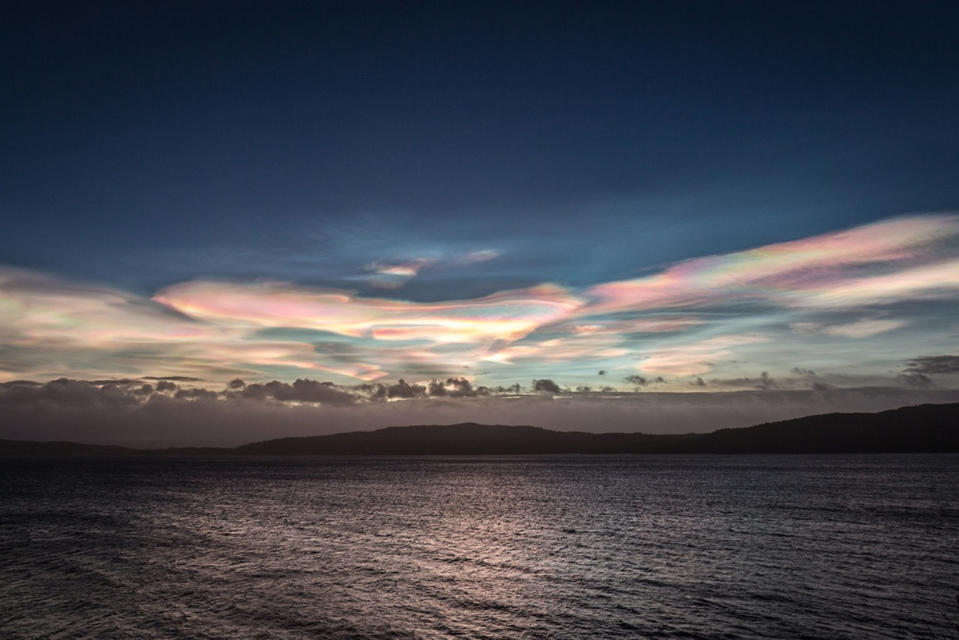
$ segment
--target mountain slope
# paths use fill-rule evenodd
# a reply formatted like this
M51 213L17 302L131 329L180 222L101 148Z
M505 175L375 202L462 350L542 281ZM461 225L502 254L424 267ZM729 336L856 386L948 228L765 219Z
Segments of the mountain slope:
M572 453L783 453L959 451L959 404L908 407L874 414L826 414L736 429L725 429L705 434L661 435L616 433L602 434L552 431L536 427L472 424L393 427L367 432L354 432L312 437L280 439L248 444L234 449L240 454L497 454Z
M0 440L0 456L15 457L45 456L52 457L156 455L394 455L576 454L745 453L856 453L879 452L959 452L959 407L959 403L908 407L877 413L839 413L818 415L743 428L725 429L703 434L657 435L638 433L595 433L555 431L529 426L484 425L472 423L399 427L310 437L283 438L253 443L234 448L190 448L150 450L66 442L39 442Z

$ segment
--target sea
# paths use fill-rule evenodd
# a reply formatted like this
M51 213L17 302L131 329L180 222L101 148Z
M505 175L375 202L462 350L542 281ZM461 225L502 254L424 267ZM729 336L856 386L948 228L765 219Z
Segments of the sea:
M959 455L356 457L181 457L0 460L0 638L334 638L702 638L959 638Z

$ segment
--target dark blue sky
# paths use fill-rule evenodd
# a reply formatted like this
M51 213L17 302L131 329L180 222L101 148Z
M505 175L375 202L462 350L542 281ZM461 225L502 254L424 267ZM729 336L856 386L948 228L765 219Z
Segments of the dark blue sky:
M366 277L372 264L426 258L447 263L446 269L427 269L395 294L413 300L473 296L550 280L570 287L634 276L670 261L808 236L904 213L953 209L959 204L959 23L954 3L579 3L344 3L77 3L7 6L0 37L3 96L0 106L0 263L102 282L145 294L167 284L201 276L240 279L264 277L372 291ZM494 250L499 258L462 268L458 255Z
M954 3L352 2L8 3L0 23L0 380L176 376L209 384L309 378L349 385L403 379L424 384L459 376L492 387L549 378L566 387L688 391L959 388L959 214L959 11Z

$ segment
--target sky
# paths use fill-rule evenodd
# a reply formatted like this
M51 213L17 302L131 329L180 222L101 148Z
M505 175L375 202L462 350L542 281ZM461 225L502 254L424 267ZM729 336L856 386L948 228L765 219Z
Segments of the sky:
M959 398L959 55L954 36L959 11L950 3L391 3L254 3L12 4L0 30L0 375L0 436L92 441L214 444L261 437L422 422L495 421L592 430L698 431L832 410L872 410Z

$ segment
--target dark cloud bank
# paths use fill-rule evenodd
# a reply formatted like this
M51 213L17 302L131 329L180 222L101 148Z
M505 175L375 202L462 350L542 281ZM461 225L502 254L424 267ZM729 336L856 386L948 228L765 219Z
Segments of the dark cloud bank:
M220 390L181 386L169 379L84 381L63 379L42 383L22 381L0 383L0 439L57 440L140 446L232 445L285 436L315 435L396 425L453 423L467 421L504 424L526 424L562 430L668 433L704 431L837 411L876 411L916 404L959 401L959 390L883 387L835 388L820 384L804 390L777 389L767 377L759 377L768 386L745 391L672 393L654 392L567 391L551 380L536 380L528 387L474 387L467 379L455 378L419 385L400 380L391 384L364 384L349 388L312 380L249 384L237 379Z

